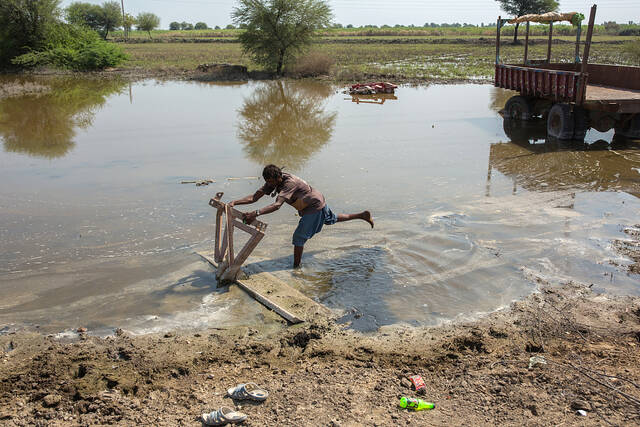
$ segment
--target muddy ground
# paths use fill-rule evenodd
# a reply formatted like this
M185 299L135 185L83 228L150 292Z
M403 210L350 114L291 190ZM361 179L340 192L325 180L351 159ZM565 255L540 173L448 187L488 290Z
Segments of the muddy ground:
M270 80L277 79L272 73L257 71L250 71L245 77L234 74L230 76L223 73L208 73L193 69L186 69L178 67L168 67L164 69L149 69L134 67L130 68L122 67L108 69L98 72L74 72L62 70L49 70L45 69L18 73L14 75L37 76L66 76L75 75L85 78L118 78L133 82L147 79L168 80L190 80L207 82L218 81L224 82L231 81ZM436 78L419 78L407 77L397 74L362 73L360 82L383 81L389 81L397 84L401 84L425 86L433 84L446 84L491 83L494 79ZM0 97L31 95L35 92L29 88L21 88L17 84L3 95L3 85L0 85ZM323 81L329 83L350 85L357 82L350 80L342 80L335 76L317 76L309 79ZM285 78L297 79L297 77L287 76ZM45 87L45 91L49 89Z
M363 335L322 319L267 334L251 329L215 330L186 335L143 336L133 337L120 330L114 337L100 338L83 335L71 343L44 336L22 332L0 335L0 424L12 426L41 425L200 425L199 414L227 404L249 415L245 425L498 425L636 425L640 423L640 297L596 295L588 286L571 283L560 285L540 283L540 292L475 322L429 328L384 328L372 335ZM424 398L436 403L436 409L417 413L398 409L397 400L400 395L415 396L407 376L420 373L428 386ZM227 388L246 381L255 381L272 393L266 402L259 404L232 401L224 396ZM543 356L547 363L528 368L531 356ZM585 410L586 416L576 415L577 410Z

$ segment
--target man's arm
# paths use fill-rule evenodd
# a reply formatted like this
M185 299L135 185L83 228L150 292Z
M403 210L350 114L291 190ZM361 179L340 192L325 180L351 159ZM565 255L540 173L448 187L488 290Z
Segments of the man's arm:
M257 217L261 215L265 215L273 212L279 209L285 201L285 199L279 196L274 203L252 212L248 212L243 215L243 219L248 223L253 222Z
M253 195L249 195L243 198L231 202L228 204L232 207L236 205L240 205L251 204L257 202L264 194L264 192L260 190L257 190Z

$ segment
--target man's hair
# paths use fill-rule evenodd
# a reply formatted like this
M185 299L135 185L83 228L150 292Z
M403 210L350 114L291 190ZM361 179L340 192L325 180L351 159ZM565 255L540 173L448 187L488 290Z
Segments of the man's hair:
M263 170L263 171L262 175L265 180L270 179L278 179L282 177L282 169L272 164L268 164Z

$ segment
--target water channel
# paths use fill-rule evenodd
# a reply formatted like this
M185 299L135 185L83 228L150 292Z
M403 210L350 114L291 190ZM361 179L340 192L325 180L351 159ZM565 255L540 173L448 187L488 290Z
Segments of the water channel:
M259 174L266 163L275 163L302 177L323 193L334 212L373 211L376 229L357 221L327 227L306 245L302 269L292 271L291 235L298 220L289 206L261 219L270 225L267 234L249 261L289 282L309 296L337 311L354 328L368 332L389 324L432 325L491 312L535 291L541 282L561 283L573 280L607 292L640 294L640 278L624 272L629 260L617 252L611 241L628 237L623 230L640 222L640 143L614 140L612 133L588 132L586 144L546 142L543 126L506 123L497 112L512 93L486 85L401 86L394 96L355 99L335 87L317 82L285 81L222 83L98 80L57 77L44 81L52 90L39 95L0 99L0 331L27 328L56 333L84 326L96 334L107 334L119 327L137 333L264 323L264 309L235 286L216 289L214 272L193 253L212 246L213 211L206 202L220 190L226 201L250 194L263 184ZM180 182L200 179L215 180L206 187ZM18 78L4 77L0 84L14 83ZM257 206L271 203L265 197Z

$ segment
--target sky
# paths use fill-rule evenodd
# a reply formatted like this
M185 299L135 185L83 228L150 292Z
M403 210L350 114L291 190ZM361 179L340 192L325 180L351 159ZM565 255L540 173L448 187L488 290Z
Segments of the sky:
M499 14L505 15L499 8L499 3L493 0L328 0L334 15L333 22L345 25L350 24L356 26L369 25L412 25L421 26L428 22L443 23L450 23L454 22L476 24L495 22ZM230 15L237 2L233 0L124 0L125 11L135 16L141 12L153 12L161 18L160 28L167 29L171 21L194 23L203 21L210 27L218 26L223 27L232 22ZM640 22L640 0L597 0L598 10L596 16L596 23L607 21L615 21L619 23ZM560 12L578 11L588 17L589 8L596 1L560 0ZM100 4L107 0L79 0L88 3ZM75 0L62 0L62 8L67 6Z

